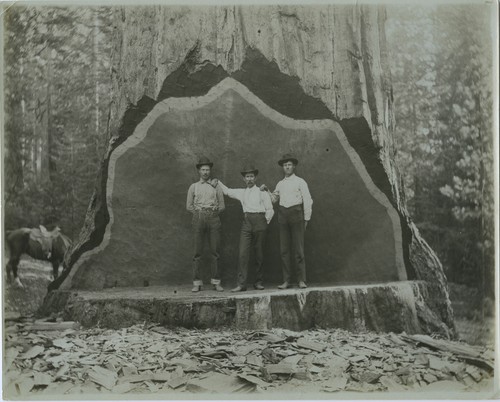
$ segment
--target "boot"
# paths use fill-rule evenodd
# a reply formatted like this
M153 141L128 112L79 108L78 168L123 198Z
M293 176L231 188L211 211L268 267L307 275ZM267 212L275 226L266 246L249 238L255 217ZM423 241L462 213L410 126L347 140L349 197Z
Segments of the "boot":
M278 286L278 289L285 289L289 288L289 283L285 281L284 283Z
M232 289L231 292L235 292L246 291L246 287L243 287L239 285L238 286Z
M263 290L265 289L263 285L261 284L263 283L257 283L255 284L254 285L254 289L259 290Z
M213 287L214 285L214 290L219 291L217 292L222 292L224 291L223 287L219 284L214 284Z
M307 288L307 286L305 282L304 281L300 281L298 287L299 285L299 288L303 289Z
M198 285L195 285L192 289L191 291L194 292L198 292L202 290L202 286Z

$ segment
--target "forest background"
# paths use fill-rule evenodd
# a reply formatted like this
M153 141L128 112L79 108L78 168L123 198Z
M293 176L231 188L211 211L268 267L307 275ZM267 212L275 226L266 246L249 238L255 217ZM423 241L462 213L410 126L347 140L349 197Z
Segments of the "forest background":
M419 230L440 258L449 281L476 289L481 299L494 297L494 247L493 72L493 27L486 8L478 5L393 5L387 6L386 30L391 68L396 120L395 138L396 158L404 185L408 208ZM83 223L109 137L108 121L111 105L111 81L114 22L120 9L111 7L34 7L14 6L4 14L4 122L3 183L4 229L58 225L71 239L76 240Z

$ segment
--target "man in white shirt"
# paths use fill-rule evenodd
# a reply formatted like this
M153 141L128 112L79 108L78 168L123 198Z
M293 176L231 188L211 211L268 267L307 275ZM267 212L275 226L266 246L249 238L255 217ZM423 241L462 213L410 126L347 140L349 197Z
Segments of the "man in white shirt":
M304 235L307 224L311 217L313 200L312 199L306 181L294 174L298 161L292 154L286 154L277 162L283 169L285 176L277 185L275 191L271 194L265 185L261 185L261 190L267 191L271 196L273 203L279 202L278 215L278 221L280 225L280 244L284 282L277 288L284 289L290 287L291 275L290 264L292 249L296 268L296 275L300 288L306 288L306 272L304 250Z
M269 194L261 191L255 184L256 177L259 171L252 165L248 164L242 169L241 174L246 185L246 189L231 189L225 186L222 182L218 181L218 185L222 190L223 194L240 201L243 209L244 215L240 234L239 253L238 280L237 287L231 290L232 292L245 291L247 287L247 281L248 267L252 243L254 244L256 267L256 279L254 283L254 288L258 290L264 290L262 269L263 263L263 251L265 240L267 227L271 220L274 214L271 198ZM215 179L212 184L216 184Z

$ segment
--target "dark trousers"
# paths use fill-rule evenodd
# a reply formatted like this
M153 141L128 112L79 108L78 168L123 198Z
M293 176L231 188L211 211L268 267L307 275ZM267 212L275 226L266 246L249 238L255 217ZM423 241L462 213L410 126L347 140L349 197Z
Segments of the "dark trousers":
M247 282L248 268L252 244L255 252L256 274L255 284L262 284L263 278L263 273L262 269L263 261L263 250L266 236L267 222L264 213L245 213L240 233L239 254L238 285L245 288Z
M211 259L211 283L215 284L220 282L220 275L218 267L221 226L220 219L217 212L201 211L195 211L193 215L192 226L193 226L194 242L193 271L193 282L196 286L202 284L200 272L200 262L204 247L205 240L208 240Z
M283 273L283 278L285 282L291 282L291 264L293 260L296 271L297 281L306 281L306 272L304 250L304 243L305 225L303 217L303 211L302 204L288 208L280 206L278 210L278 219L280 226L280 245Z

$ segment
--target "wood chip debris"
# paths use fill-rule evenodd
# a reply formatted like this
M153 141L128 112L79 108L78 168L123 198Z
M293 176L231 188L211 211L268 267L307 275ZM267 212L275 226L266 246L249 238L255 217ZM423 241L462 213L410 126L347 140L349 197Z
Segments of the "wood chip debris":
M301 348L309 349L314 351L321 352L327 347L317 342L310 341L303 338L297 340L297 346Z
M296 370L295 365L288 364L284 363L280 364L275 364L267 365L266 368L269 374L292 374L296 372Z
M42 346L34 346L31 348L22 355L22 358L25 359L32 359L44 352L44 347Z
M94 382L110 390L113 388L116 383L117 379L117 374L107 369L103 368L99 366L93 366L87 373L90 379Z
M424 389L437 389L456 384L448 390L462 389L471 390L492 379L492 350L485 347L474 347L463 343L436 339L423 335L359 333L355 334L339 329L324 330L318 329L299 332L277 329L266 331L251 331L167 329L157 325L138 325L118 330L94 328L82 330L77 323L40 321L28 323L9 321L5 330L4 383L4 396L10 398L34 397L48 395L90 395L102 393L113 393L122 395L163 394L191 393L213 393L228 394L240 392L279 391L288 392L292 387L314 386L316 391L326 393L345 391L367 392L378 391L402 392Z

